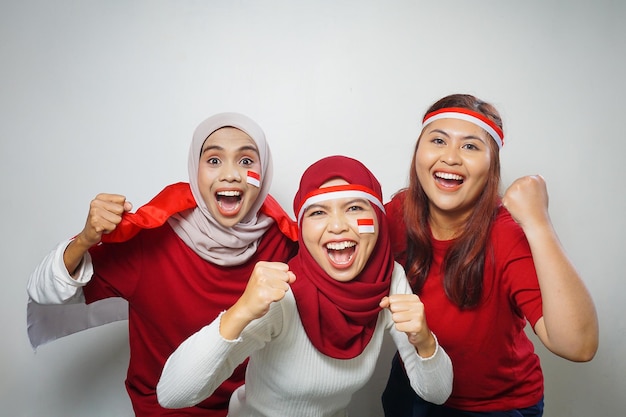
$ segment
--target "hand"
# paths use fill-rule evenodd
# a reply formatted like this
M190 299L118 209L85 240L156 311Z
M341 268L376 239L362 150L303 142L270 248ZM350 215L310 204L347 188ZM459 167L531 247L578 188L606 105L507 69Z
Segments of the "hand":
M108 194L100 193L91 201L88 216L84 228L77 237L88 247L92 246L100 242L102 235L112 232L121 221L123 213L132 210L132 204L126 200L125 196L114 194Z
M125 196L113 194L98 194L90 204L90 208L84 228L70 243L67 247L63 255L63 260L68 273L73 277L85 254L92 246L100 242L103 233L111 233L121 221L123 213L132 210L132 204L126 200Z
M284 298L286 292L290 289L289 284L293 283L296 278L294 273L290 271L287 264L278 262L265 262L261 261L256 264L243 294L233 307L237 307L240 312L247 320L251 321L265 315L269 310L271 303L278 301Z
M548 196L547 187L544 178L539 175L532 175L519 178L512 183L505 192L502 201L503 205L508 210L515 221L524 229L539 224L545 224L550 222L548 208Z
M424 305L416 294L394 294L383 298L379 304L381 308L388 308L392 314L392 318L395 323L396 329L407 334L410 343L415 346L421 357L430 357L435 352L436 344L434 337L429 329L426 321Z

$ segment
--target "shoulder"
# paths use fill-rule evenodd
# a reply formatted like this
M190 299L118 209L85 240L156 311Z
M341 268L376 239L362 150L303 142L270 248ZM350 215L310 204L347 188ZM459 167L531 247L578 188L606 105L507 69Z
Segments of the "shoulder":
M496 250L508 252L515 250L520 250L523 252L529 252L530 250L528 242L523 230L515 221L507 210L502 206L499 207L490 235L490 241Z
M389 202L385 203L385 209L387 213L387 216L394 215L403 215L403 210L404 202L406 199L406 189L402 189L394 194Z
M499 208L492 226L492 231L491 233L493 237L500 237L503 235L511 236L520 235L524 235L523 231L519 225L515 221L511 215L508 211L504 206L500 206Z
M406 190L401 190L395 194L389 202L385 206L386 216L389 229L389 234L391 241L392 249L395 259L403 263L407 260L405 259L406 243L406 235L407 229L404 214L404 202L406 199Z
M160 226L152 228L140 229L134 236L122 241L104 241L90 249L90 253L95 252L109 252L132 253L133 250L146 250L146 248L161 248L166 246L175 245L177 242L182 243L169 224L166 223Z
M269 260L286 261L292 258L296 254L298 247L298 243L294 241L282 231L278 224L274 222L271 225L265 233L259 243L256 253L257 258L262 259Z
M411 288L403 268L398 262L394 262L394 269L392 274L391 283L390 294L412 294L413 292Z

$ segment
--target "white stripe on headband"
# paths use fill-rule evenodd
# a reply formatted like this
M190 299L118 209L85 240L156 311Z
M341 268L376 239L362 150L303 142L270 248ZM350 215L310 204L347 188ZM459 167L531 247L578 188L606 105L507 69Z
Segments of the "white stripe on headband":
M385 209L383 204L378 198L371 194L363 191L355 190L346 190L342 191L332 191L327 193L317 194L307 198L303 204L302 204L298 214L297 222L300 224L301 219L306 209L312 205L325 201L343 198L361 198L366 199L381 209L382 212L385 213Z
M455 111L454 110L446 111L442 108L443 112L433 112L431 116L427 115L426 116L423 121L422 128L423 128L430 123L436 120L447 118L460 119L474 124L482 128L487 131L497 144L500 150L503 146L504 142L504 138L503 134L499 133L489 124L480 118L471 114L465 112Z

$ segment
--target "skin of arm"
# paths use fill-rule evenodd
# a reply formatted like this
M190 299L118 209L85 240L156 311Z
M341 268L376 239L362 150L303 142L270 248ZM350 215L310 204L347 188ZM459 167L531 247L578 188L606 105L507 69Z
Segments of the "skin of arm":
M100 242L103 233L109 233L113 231L121 221L123 213L132 210L132 204L126 200L125 196L114 194L108 194L100 193L91 201L88 216L84 228L67 247L63 256L63 260L68 272L73 276L77 268L81 262L85 253L94 245Z
M503 196L502 203L509 211L516 222L522 227L530 246L538 278L543 304L543 315L534 326L534 331L547 349L559 356L572 361L581 362L590 361L594 356L598 347L599 332L597 315L593 301L579 274L568 258L559 240L550 218L548 208L548 194L545 180L539 175L521 177L513 182Z
M278 262L265 262L261 261L256 264L244 292L237 302L222 315L220 323L220 335L227 340L234 340L238 338L246 326L252 321L265 315L269 310L271 303L281 300L290 288L289 284L293 283L296 278L294 273L290 271L287 264Z

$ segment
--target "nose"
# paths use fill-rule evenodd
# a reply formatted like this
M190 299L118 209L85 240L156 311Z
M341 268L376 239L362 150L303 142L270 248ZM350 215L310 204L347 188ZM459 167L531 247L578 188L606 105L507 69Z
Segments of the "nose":
M240 182L242 178L238 166L228 163L230 164L224 164L222 168L221 175L221 180L229 182Z
M347 217L342 213L332 213L329 218L328 230L332 233L337 234L341 234L349 229L349 223Z
M461 160L458 147L453 146L447 146L442 152L440 160L448 165L456 165L461 163Z

